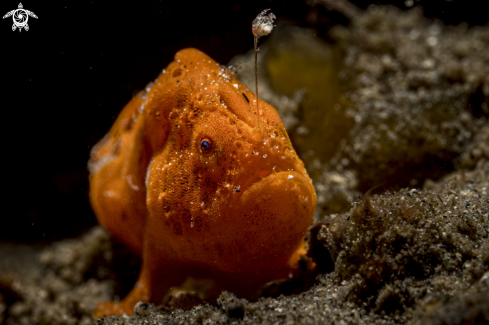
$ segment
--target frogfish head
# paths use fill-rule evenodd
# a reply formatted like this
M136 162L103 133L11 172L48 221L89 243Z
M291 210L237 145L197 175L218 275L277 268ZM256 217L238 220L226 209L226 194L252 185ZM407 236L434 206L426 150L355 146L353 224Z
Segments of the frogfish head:
M166 140L152 162L147 176L148 206L150 218L157 218L161 226L161 236L167 236L171 252L177 256L230 273L261 273L276 277L287 276L297 261L296 254L300 249L316 208L316 192L302 162L294 150L280 117L273 107L257 98L247 86L239 82L233 74L219 65L205 54L193 49L186 49L179 52L148 94L146 109L150 128L152 123L164 123L169 131L162 135ZM160 115L168 115L168 121L157 120Z

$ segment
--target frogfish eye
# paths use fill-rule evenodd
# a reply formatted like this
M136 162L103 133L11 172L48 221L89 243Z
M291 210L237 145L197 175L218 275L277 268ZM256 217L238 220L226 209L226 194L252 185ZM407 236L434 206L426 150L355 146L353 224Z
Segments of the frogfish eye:
M212 143L212 141L208 138L204 138L200 141L200 145L201 151L204 155L207 155L211 153L213 148Z

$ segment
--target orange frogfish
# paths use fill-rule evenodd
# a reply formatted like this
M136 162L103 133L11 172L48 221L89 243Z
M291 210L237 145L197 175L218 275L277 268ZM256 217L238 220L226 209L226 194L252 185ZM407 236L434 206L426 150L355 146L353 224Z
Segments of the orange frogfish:
M265 282L287 278L297 267L300 255L305 253L304 239L316 208L316 192L302 162L294 151L281 119L273 107L262 101L230 72L203 53L195 49L184 49L175 54L175 59L145 91L137 95L125 106L107 135L93 148L88 166L90 173L90 199L98 220L110 233L142 256L142 266L137 283L128 296L120 302L99 304L93 313L97 317L110 314L132 314L135 304L140 301L162 303L171 288L181 286L188 278L212 280L214 291L228 290L242 297L255 297ZM257 111L256 99L260 103Z

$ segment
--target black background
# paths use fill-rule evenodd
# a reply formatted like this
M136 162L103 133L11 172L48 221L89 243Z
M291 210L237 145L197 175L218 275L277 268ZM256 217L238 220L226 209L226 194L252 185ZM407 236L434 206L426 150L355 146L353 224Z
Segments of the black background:
M254 46L250 23L261 10L269 8L282 20L301 25L308 25L307 15L311 8L301 0L279 1L170 1L104 2L96 1L56 2L22 1L24 8L34 12L39 18L29 18L29 31L12 31L12 17L0 20L1 89L2 143L1 149L2 175L0 241L43 242L77 235L97 223L88 203L88 174L86 167L90 149L108 130L119 112L136 91L143 89L172 59L175 52L185 47L196 47L225 65L236 54L245 53ZM483 9L483 1L415 1L424 6L426 16L442 19L445 23L454 24L466 21L472 24L484 24L488 22L487 11ZM317 27L324 29L331 23L348 23L345 19L336 13L318 9L323 18ZM1 2L0 15L17 8L19 0ZM365 8L370 1L355 1L358 6ZM393 1L401 8L405 8L403 1Z

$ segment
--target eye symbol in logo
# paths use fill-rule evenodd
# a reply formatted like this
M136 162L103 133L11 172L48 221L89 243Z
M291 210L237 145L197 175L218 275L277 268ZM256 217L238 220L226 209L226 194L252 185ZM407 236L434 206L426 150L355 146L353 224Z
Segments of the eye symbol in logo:
M12 16L14 24L12 26L12 31L14 31L18 28L20 33L23 27L27 32L29 29L29 27L27 23L28 21L28 17L30 16L37 19L39 17L36 15L31 11L23 9L23 7L22 3L19 3L18 8L9 12L3 16L3 19L7 18L11 16Z

